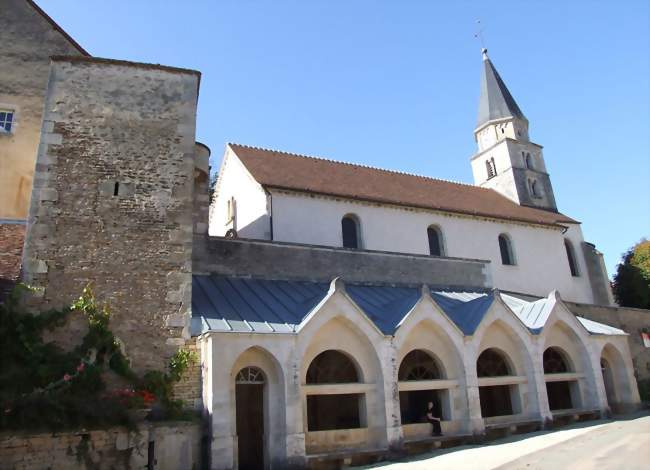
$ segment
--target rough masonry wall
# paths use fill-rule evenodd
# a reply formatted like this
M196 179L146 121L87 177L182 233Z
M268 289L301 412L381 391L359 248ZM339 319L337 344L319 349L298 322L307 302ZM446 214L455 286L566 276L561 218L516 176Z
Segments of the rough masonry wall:
M5 289L10 288L19 275L22 251L25 233L25 224L17 222L8 223L4 223L0 219L0 301Z
M433 286L487 288L492 287L487 262L478 260L432 257L428 256L335 248L319 246L213 237L194 237L194 274L211 273L239 276L250 276L274 279L289 279L329 281L337 277L349 282L370 282L420 285L426 283Z
M39 141L44 99L49 72L50 56L59 54L72 55L82 54L79 50L25 0L0 0L0 105L0 109L13 109L15 121L12 132L8 134L0 133L0 218L26 219L28 210L35 162Z
M44 289L35 303L42 308L64 305L76 298L87 283L93 283L98 300L109 302L112 313L112 328L125 345L126 352L136 370L151 368L161 369L178 346L185 345L190 308L195 117L199 74L193 71L89 58L57 58L53 61L46 102L23 260L25 280Z
M52 434L22 434L10 433L0 434L0 470L82 470L137 469L148 468L150 442L153 442L153 451L152 468L159 470L193 469L200 468L200 425L193 423L176 423L172 424L140 426L137 431L129 432L122 428Z

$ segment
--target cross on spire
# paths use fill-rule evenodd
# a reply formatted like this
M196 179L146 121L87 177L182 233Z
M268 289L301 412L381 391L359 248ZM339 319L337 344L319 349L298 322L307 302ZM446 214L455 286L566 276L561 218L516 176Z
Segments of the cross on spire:
M480 43L482 48L482 52L485 54L487 51L484 40L483 34L483 30L480 18L479 20L476 21L477 25L476 24L477 29L474 35L474 37L478 39Z

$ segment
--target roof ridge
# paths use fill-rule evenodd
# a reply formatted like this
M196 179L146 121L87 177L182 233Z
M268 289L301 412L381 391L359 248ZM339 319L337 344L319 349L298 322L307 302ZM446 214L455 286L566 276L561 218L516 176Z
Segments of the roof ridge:
M227 144L233 146L237 146L261 151L279 153L287 156L317 160L356 167L360 167L387 173L397 174L425 179L425 180L438 181L463 186L467 186L482 190L489 190L489 188L484 188L468 183L428 176L396 170L392 170L358 163L354 163L317 156L301 154L274 149L230 142Z

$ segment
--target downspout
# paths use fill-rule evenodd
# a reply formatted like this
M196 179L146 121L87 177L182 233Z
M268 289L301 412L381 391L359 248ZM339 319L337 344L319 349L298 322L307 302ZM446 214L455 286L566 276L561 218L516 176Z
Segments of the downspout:
M267 196L268 204L269 216L270 224L269 222L270 232L270 240L272 241L274 240L273 223L273 210L272 195L264 186L264 190Z

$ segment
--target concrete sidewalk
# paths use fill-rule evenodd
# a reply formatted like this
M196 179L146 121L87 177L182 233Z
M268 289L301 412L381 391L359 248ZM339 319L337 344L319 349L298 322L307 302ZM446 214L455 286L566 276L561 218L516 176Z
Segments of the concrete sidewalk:
M490 470L498 468L502 470L537 470L550 469L554 470L567 469L577 470L596 469L650 469L650 416L643 414L618 420L594 421L572 425L557 431L543 431L501 439L485 445L475 446L464 446L432 452L411 457L404 461L371 465L363 468L380 468L384 470Z

